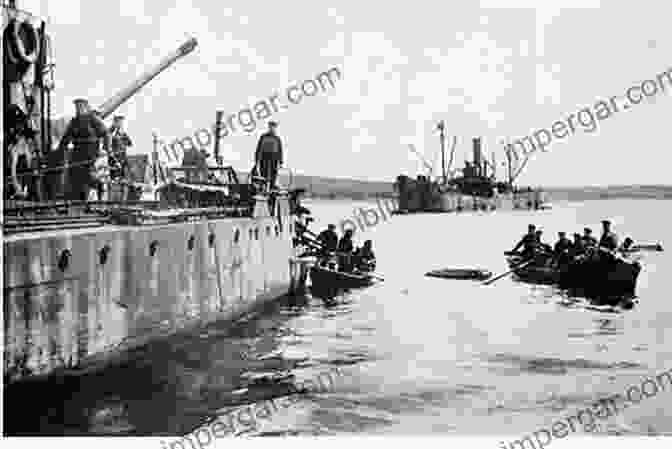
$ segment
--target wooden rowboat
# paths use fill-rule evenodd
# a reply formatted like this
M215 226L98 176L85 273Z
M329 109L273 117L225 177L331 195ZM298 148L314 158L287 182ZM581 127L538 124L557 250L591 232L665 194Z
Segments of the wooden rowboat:
M558 268L551 266L551 258L542 257L537 260L518 269L514 270L514 274L517 279L526 282L537 284L542 284L546 285L557 284L560 282L560 271ZM510 268L512 268L524 262L522 257L514 255L507 257L507 262Z
M554 264L550 256L539 255L534 262L514 271L515 276L521 281L537 284L549 284L558 285L561 289L569 290L576 295L612 302L612 298L634 298L637 279L641 269L639 262L622 258L603 255L578 259L564 265ZM519 256L510 254L507 258L508 265L513 268L524 260Z
M482 269L438 269L426 273L425 276L449 279L470 280L485 280L491 277L493 275L490 271Z
M322 290L333 290L359 288L371 285L374 281L374 277L370 274L366 272L344 272L329 268L315 265L311 268L310 273L312 287Z

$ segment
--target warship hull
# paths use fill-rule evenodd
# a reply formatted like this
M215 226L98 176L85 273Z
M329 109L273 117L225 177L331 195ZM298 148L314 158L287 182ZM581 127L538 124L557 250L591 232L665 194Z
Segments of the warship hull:
M424 185L415 181L411 181L402 186L397 186L399 205L397 213L438 212L489 211L539 210L547 206L541 191L522 192L498 194L491 197L483 197L455 192L440 192L436 184Z
M265 303L304 288L308 267L295 257L292 243L293 223L288 207L278 207L279 215L248 218L226 218L174 224L139 226L105 226L100 228L18 234L6 237L3 243L4 362L5 384L30 377L89 370L103 366L130 349L145 344L153 339L195 329L216 321L231 321L249 313Z
M405 175L398 176L394 186L399 198L399 207L397 213L432 212L489 211L500 210L504 211L549 209L550 205L546 203L542 189L514 188L514 180L520 171L513 177L510 166L508 182L497 181L494 174L495 164L493 152L493 161L489 164L483 155L481 137L473 138L473 162L465 162L465 167L460 170L463 175L446 177L445 169L441 177L433 180L420 174L415 180ZM443 121L439 125L443 147Z

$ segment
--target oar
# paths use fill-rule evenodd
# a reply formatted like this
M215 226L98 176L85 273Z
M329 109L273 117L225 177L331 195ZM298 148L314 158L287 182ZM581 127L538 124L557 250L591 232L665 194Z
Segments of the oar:
M633 247L628 250L628 252L633 251L639 251L643 250L656 251L662 252L663 248L661 244L657 243L658 244L643 244L633 245Z
M521 263L515 266L508 271L497 276L482 283L484 284L481 285L489 285L498 280L512 273L516 270L523 267L528 265L534 261L534 259L532 259Z
M365 273L368 275L372 277L381 281L385 281L385 278L378 274L374 273Z

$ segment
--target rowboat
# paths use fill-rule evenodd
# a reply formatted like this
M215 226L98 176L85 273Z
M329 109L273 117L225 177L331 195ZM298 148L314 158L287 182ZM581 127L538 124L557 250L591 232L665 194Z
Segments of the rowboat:
M512 255L507 257L507 263L511 269L521 264L522 266L514 270L514 274L517 279L524 282L548 285L560 283L561 270L556 267L552 266L552 259L547 257L539 257L533 262L529 264L524 264L525 259L518 255Z
M344 272L325 266L320 266L316 265L311 268L310 273L311 281L313 289L328 290L333 290L359 288L368 286L374 283L374 278L370 273L357 271L353 272Z
M592 256L578 258L568 263L559 265L554 262L552 257L548 255L537 255L532 262L514 270L514 274L520 281L538 284L551 284L570 291L574 295L599 300L605 303L613 303L625 298L634 298L637 279L642 267L638 261L602 253L596 253ZM521 264L524 260L518 255L509 255L506 259L511 269Z
M490 271L483 269L464 269L459 268L457 269L437 269L426 273L425 276L447 279L470 280L484 280L489 278L493 275Z

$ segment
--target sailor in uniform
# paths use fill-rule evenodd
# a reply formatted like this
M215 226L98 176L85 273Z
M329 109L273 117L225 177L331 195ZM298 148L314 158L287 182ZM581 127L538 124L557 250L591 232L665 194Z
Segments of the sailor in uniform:
M255 154L255 162L261 176L264 178L269 190L275 188L278 169L283 164L283 158L282 141L276 133L278 124L274 121L269 121L268 126L268 131L260 136Z
M111 165L111 175L113 179L122 179L126 177L128 169L127 148L133 145L132 141L124 129L124 116L118 115L113 118L113 123L109 130L111 147L111 154L112 158Z
M614 252L618 247L618 238L616 234L611 231L611 222L608 220L602 220L603 231L598 246L609 250Z
M100 154L100 140L104 140L105 148L109 148L109 135L103 122L91 111L87 100L77 98L74 102L76 110L76 115L69 123L59 143L59 149L66 149L70 143L74 146L70 154L70 167L68 173L68 184L71 188L67 199L74 200L88 200L89 188L97 186L100 193L102 189L98 180L94 178L92 171L95 163Z

